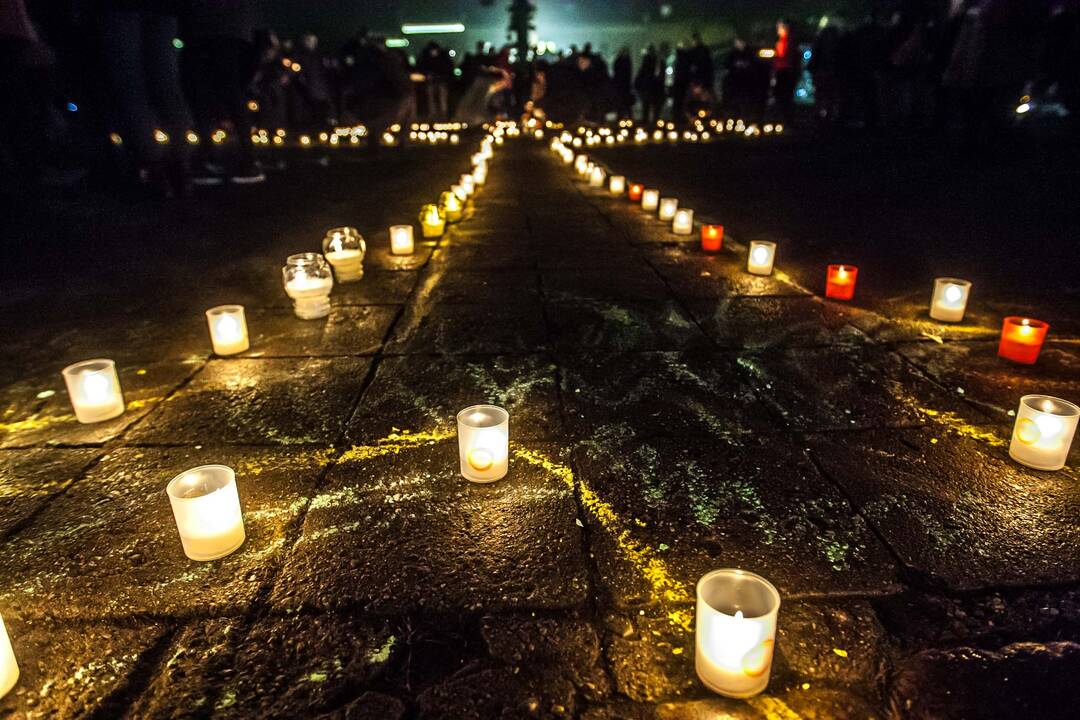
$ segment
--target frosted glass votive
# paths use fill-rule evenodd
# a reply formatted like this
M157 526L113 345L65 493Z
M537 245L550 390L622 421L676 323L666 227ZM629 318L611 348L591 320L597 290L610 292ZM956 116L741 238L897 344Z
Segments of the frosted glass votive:
M1080 417L1080 407L1072 403L1055 397L1043 395L1025 395L1021 399L1009 449L1010 457L1022 464L1039 470L1058 470L1065 466Z
M497 406L480 404L468 407L457 414L457 424L461 473L468 480L479 483L487 483L496 481L504 477L508 470L508 429L509 415L507 411Z
M114 361L107 359L93 359L76 363L65 367L62 372L73 409L79 423L90 424L105 421L123 414L125 405Z
M246 538L234 470L224 465L204 465L184 471L168 483L167 492L185 554L190 559L200 561L214 560L230 554L240 547Z
M227 356L243 352L249 349L249 338L244 309L242 305L222 305L211 308L205 312L207 320L214 353L220 356Z

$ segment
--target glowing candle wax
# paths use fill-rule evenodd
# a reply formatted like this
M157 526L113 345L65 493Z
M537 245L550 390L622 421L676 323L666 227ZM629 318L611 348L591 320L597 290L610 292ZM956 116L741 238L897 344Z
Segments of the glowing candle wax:
M653 211L657 210L659 203L659 191L654 189L646 189L642 192L641 201L642 210Z
M1049 328L1048 324L1039 320L1014 316L1004 318L998 352L998 356L1023 364L1035 364Z
M413 227L410 225L394 225L389 228L390 243L391 253L395 255L411 255L414 251L414 246Z
M80 423L89 424L111 419L123 414L125 405L114 361L107 359L94 359L73 364L63 369L62 373L76 418Z
M420 212L419 219L422 231L422 236L426 238L439 237L444 233L446 221L444 213L434 204L428 204L423 206Z
M315 253L302 253L288 257L282 272L285 291L288 296L293 299L295 315L302 319L319 319L327 316L330 311L329 295L333 285L333 279L330 267L322 255Z
M701 682L711 690L727 697L746 698L762 692L768 685L775 642L776 624L780 601L779 593L771 583L756 574L734 569L723 569L711 572L702 577L697 584L695 669Z
M221 558L235 551L246 538L234 470L224 465L206 465L190 469L178 475L168 483L167 491L185 555L192 560L207 561Z
M603 169L599 167L594 167L591 172L589 178L589 185L592 187L603 187L605 178L605 173Z
M853 298L858 271L857 267L849 265L829 265L827 271L826 297L841 300L849 300Z
M625 192L626 186L626 180L624 176L618 175L610 176L609 183L609 192L613 195L621 195Z
M323 254L332 267L337 282L344 283L359 281L363 276L363 261L366 254L366 241L355 228L347 227L329 229L323 240L322 245Z
M963 319L971 286L971 282L965 280L952 278L936 278L929 313L931 318L945 322L959 322Z
M1023 465L1042 470L1057 470L1064 467L1080 418L1080 407L1070 402L1055 397L1040 395L1025 395L1021 399L1009 449L1010 457Z
M714 224L703 224L701 230L701 242L702 250L708 252L716 252L720 250L722 245L724 230L723 226Z
M232 355L249 350L249 339L244 309L242 305L222 305L206 310L206 315L214 353L220 356Z
M632 202L640 202L645 188L641 183L631 183L628 188L628 200Z
M0 616L0 698L7 694L17 682L19 677L19 669L10 640L2 616Z
M747 271L752 274L759 275L769 275L772 273L775 259L776 247L776 243L768 241L752 241L749 249L747 265Z
M452 192L444 192L440 197L440 206L445 216L446 221L452 223L462 220L463 206L457 195Z
M670 221L674 218L678 205L678 200L675 198L663 198L659 200L658 212L658 216L661 221Z
M682 208L676 211L672 223L672 230L674 234L683 235L691 235L693 230L693 209Z
M459 444L460 467L462 475L471 482L484 483L493 482L505 476L508 470L508 428L509 416L506 410L492 405L473 405L459 412L457 416L457 425Z

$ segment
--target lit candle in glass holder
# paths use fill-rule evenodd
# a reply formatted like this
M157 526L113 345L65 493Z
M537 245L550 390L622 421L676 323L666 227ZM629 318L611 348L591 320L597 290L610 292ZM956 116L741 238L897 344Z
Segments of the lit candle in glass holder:
M854 293L858 271L857 267L849 265L834 264L827 267L826 297L839 300L851 300Z
M234 552L246 539L234 470L224 465L205 465L190 469L178 475L168 483L167 491L185 555L192 560L203 561L215 560Z
M755 240L751 242L748 256L747 271L752 274L766 276L772 273L775 259L776 249L776 243L768 241Z
M646 189L642 191L641 200L641 206L643 210L650 211L656 211L659 204L659 191L655 189Z
M962 322L972 282L966 280L951 278L936 278L929 313L931 318L937 320L945 322Z
M363 276L363 261L366 254L366 241L355 228L347 227L329 229L323 240L322 245L323 254L332 267L337 282L344 283L359 281Z
M632 202L640 202L645 188L643 184L639 183L631 183L628 187L628 200Z
M419 217L423 237L428 238L439 237L444 233L446 221L444 214L436 204L426 204L421 209Z
M249 339L244 309L242 305L223 305L211 308L205 312L207 320L214 353L220 356L232 355L246 351L249 347Z
M693 230L693 210L684 208L676 211L672 221L672 230L674 234L681 235L691 235Z
M583 174L586 172L588 163L589 162L587 156L583 154L578 154L575 158L574 163L575 169L579 174Z
M396 255L411 255L414 251L414 246L413 227L410 225L394 225L389 227L390 244L391 254Z
M594 166L589 177L589 185L592 187L603 187L605 178L605 171L601 168L597 166Z
M319 319L327 316L330 311L330 302L329 295L333 285L333 278L330 267L322 255L315 253L302 253L289 256L282 270L285 292L293 301L295 315L302 319Z
M702 250L708 252L716 252L720 250L722 245L724 230L723 225L711 224L703 224L701 230L701 242Z
M125 411L125 405L114 361L107 359L92 359L67 366L62 371L71 403L77 419L80 423L89 424L108 420L119 416Z
M1048 323L1036 319L1013 316L1004 318L998 352L998 356L1023 364L1034 364L1038 357L1042 346L1049 329Z
M473 195L475 189L475 181L473 176L471 173L467 173L460 176L458 185L465 191L466 197Z
M780 595L773 585L759 575L736 569L723 569L708 573L699 580L696 588L695 669L702 683L711 690L726 697L745 698L756 695L765 689L770 679Z
M658 216L661 221L670 221L674 218L678 205L678 200L675 198L662 198L659 200L658 211Z
M1046 395L1026 395L1021 398L1009 450L1010 457L1022 464L1039 470L1059 470L1065 465L1080 416L1080 407L1068 401Z
M0 616L0 698L6 695L14 686L17 682L19 677L19 669L13 649L2 616Z
M463 205L460 199L452 192L443 192L440 197L439 205L442 210L447 222L456 223L462 219L463 209Z
M498 480L505 476L508 470L508 428L509 416L506 410L493 405L473 405L459 412L457 416L457 424L461 473L468 480L479 483L486 483Z
M609 183L609 192L613 195L621 195L625 192L626 186L626 178L620 175L610 176Z

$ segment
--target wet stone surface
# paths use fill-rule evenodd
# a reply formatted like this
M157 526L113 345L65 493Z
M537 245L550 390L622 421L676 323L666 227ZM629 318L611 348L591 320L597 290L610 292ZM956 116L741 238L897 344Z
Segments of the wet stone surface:
M380 613L418 610L468 612L510 608L568 608L585 602L586 574L573 494L560 478L520 458L513 458L507 479L490 485L472 484L460 475L456 441L430 442L406 437L371 446L359 446L348 450L329 475L325 488L313 499L302 533L275 586L271 603L278 608L312 607L322 609L357 605ZM532 449L549 457L549 448Z
M64 490L101 452L95 449L36 449L32 450L0 450L0 537L4 537L15 527L23 522L46 504L50 498Z
M501 304L441 304L430 306L418 319L417 325L411 332L399 329L388 347L390 353L433 353L437 354L537 352L546 349L547 343L543 312L539 304L522 303L511 307Z
M4 544L6 562L0 568L0 606L7 618L48 616L64 618L111 617L143 614L155 616L215 612L241 612L248 608L287 548L287 531L309 500L326 455L325 450L311 449L286 453L269 448L218 447L192 448L124 448L110 453L66 494L58 498ZM196 562L185 557L165 489L170 479L189 468L219 462L237 470L237 486L244 515L246 540L238 551L220 561Z
M675 301L611 300L581 296L569 300L565 299L548 303L547 310L555 338L554 343L558 351L574 353L582 350L607 352L691 349L707 347L709 342L696 324Z
M372 354L379 351L389 330L399 313L399 308L391 305L354 307L334 307L327 318L314 320L300 320L290 309L256 310L246 313L251 348L240 357L313 357Z
M358 398L371 362L367 359L334 358L328 359L213 359L193 380L138 427L130 439L137 443L273 443L277 444L332 443L339 435L350 411Z
M792 297L740 297L722 299L714 301L694 300L689 305L695 318L702 326L709 337L721 348L760 349L778 347L811 347L837 345L857 345L865 342L865 336L851 324L852 314L834 304L823 302L816 298Z

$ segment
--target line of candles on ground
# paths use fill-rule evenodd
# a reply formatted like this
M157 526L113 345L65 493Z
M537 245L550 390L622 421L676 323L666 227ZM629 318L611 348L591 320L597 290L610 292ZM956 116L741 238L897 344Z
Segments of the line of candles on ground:
M185 556L196 561L214 561L235 552L246 540L246 536L234 469L213 463L189 469L174 477L165 487ZM326 317L330 310L329 294L335 282L354 282L362 279L366 243L356 228L344 227L330 229L322 241L322 252L290 255L282 271L285 291L293 299L295 315L302 320ZM508 472L508 412L495 406L475 405L458 413L461 474L472 482L487 483L501 479ZM62 372L77 421L91 425L121 416L126 408L114 360L94 359L69 365ZM461 220L466 200L485 182L494 144L500 144L506 130L497 126L481 143L479 151L472 156L472 170L440 196L439 204L425 205L420 214L422 233L425 238L441 237L447 223ZM205 311L214 354L226 357L247 351L251 345L243 305L221 305ZM0 615L0 698L7 694L18 682L19 668L6 628ZM393 225L389 230L391 254L406 255L414 253L413 225Z
M1064 467L1080 414L1080 408L1068 401L1045 395L1026 395L1021 398L1010 445L1010 456L1021 464L1041 470L1056 470ZM692 235L694 225L693 210L679 207L675 197L662 197L659 190L629 181L622 175L608 175L604 168L581 153L576 153L559 137L550 142L550 149L589 183L591 187L602 188L606 185L609 193L617 197L626 196L630 202L639 203L643 210L656 213L660 220L671 223L672 232L677 235ZM1000 357L1022 364L1034 364L1037 359L1049 328L1047 323L1032 318L1009 316L1004 319L998 350ZM967 279L936 278L929 308L929 317L942 322L960 322L963 318L972 285ZM832 264L827 267L825 297L836 300L851 300L854 296L859 268L849 264ZM776 243L754 239L750 243L747 261L747 273L766 276L772 274L776 255ZM723 225L700 223L701 248L708 253L722 250Z
M698 143L710 141L716 137L727 135L754 138L764 135L782 135L785 127L779 123L767 123L760 125L746 122L742 119L727 119L711 118L701 115L692 119L690 125L680 130L674 122L659 120L653 125L646 124L638 125L632 120L621 120L614 126L593 126L579 125L573 133L565 129L562 123L546 121L543 126L549 130L562 131L558 137L564 143L574 148L602 145L664 143L672 144L680 142ZM535 137L541 138L539 121L533 118L525 123L526 130L533 132Z

